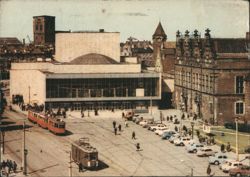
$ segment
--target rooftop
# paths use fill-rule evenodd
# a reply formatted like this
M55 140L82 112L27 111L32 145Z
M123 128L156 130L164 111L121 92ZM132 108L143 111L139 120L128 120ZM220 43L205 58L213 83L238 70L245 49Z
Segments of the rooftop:
M0 37L0 45L5 45L3 44L10 45L22 45L22 43L15 37Z
M90 54L83 55L76 58L72 60L69 64L73 64L86 65L92 65L109 64L119 64L118 62L111 58L107 56L99 54L93 53L88 53Z
M167 37L163 28L161 24L161 23L160 21L156 29L154 34L152 35L155 36L160 36Z

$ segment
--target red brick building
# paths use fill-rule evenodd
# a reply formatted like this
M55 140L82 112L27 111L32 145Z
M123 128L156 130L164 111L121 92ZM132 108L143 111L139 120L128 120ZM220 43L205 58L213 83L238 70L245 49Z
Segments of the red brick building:
M34 16L33 19L33 26L34 40L34 44L37 45L53 44L54 46L55 40L55 17L53 16L49 16L43 15L45 16Z
M187 30L183 36L177 30L176 41L175 81L175 107L189 113L197 115L204 120L212 124L222 124L226 122L233 122L236 117L240 117L244 120L249 121L250 117L249 108L250 110L250 83L248 74L250 73L250 62L247 51L247 42L246 38L239 38L235 39L225 38L211 38L209 29L207 29L204 38L199 35L196 29L191 36Z

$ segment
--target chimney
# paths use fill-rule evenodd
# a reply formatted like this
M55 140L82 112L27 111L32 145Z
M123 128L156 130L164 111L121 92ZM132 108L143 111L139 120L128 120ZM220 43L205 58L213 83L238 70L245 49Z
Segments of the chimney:
M25 38L23 38L23 45L25 45Z

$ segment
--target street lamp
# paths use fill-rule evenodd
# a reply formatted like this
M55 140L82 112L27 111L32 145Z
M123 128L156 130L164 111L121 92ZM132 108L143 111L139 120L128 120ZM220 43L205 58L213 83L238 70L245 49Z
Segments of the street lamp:
M194 130L193 132L194 128L194 122L192 120L191 124L192 130L192 140L193 138Z
M239 117L237 117L235 118L236 128L236 159L238 162L239 158L238 145L238 123Z

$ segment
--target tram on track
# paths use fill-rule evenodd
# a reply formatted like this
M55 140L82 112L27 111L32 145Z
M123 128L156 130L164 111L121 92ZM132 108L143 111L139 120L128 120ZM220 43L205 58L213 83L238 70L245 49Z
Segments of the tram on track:
M28 113L28 120L34 123L38 124L38 126L43 127L41 128L47 129L53 133L57 135L60 135L65 134L66 131L65 126L66 128L66 123L62 120L61 119L50 116L49 116L39 113L29 110Z
M71 147L72 155L72 159L78 164L80 164L81 163L84 168L91 169L95 169L97 168L99 164L98 161L98 152L96 148L92 147L89 143L89 139L87 138L80 138L79 140L72 143L72 149Z

